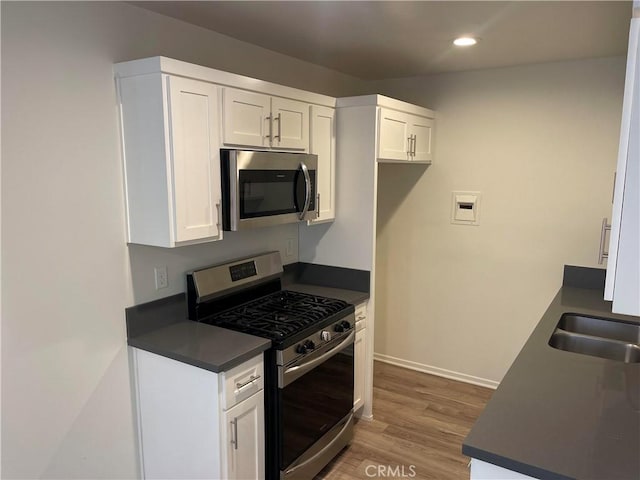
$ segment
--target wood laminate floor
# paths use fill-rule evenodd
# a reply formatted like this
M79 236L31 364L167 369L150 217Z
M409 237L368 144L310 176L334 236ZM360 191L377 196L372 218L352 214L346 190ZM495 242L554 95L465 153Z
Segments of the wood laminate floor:
M465 480L469 478L468 463L470 459L461 454L462 441L492 395L493 390L415 371L379 362L374 362L373 421L360 420L356 423L354 437L351 445L340 453L327 467L316 476L314 480L345 480L379 478L402 478L448 480Z

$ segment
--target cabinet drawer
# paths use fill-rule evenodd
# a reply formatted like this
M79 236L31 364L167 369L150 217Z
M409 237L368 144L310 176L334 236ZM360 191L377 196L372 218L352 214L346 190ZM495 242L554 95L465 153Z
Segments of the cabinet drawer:
M367 302L360 304L355 307L355 313L356 331L366 327L366 316L367 308L366 310Z
M257 392L263 389L264 383L263 355L260 355L224 373L220 376L221 382L221 409L226 410L248 398Z

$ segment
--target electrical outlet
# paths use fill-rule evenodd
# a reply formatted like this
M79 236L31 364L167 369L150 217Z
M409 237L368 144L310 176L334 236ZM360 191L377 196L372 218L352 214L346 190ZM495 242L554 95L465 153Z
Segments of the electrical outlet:
M293 255L294 245L294 239L292 238L290 238L286 240L286 248L285 253L286 257L290 257Z
M155 283L156 291L168 287L168 272L166 266L154 267Z

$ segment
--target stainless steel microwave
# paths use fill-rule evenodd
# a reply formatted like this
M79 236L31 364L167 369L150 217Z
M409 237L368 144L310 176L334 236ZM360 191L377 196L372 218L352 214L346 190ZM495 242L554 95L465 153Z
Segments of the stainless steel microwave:
M236 231L259 227L316 219L318 215L317 180L317 156L310 154L221 149L222 209L223 230Z

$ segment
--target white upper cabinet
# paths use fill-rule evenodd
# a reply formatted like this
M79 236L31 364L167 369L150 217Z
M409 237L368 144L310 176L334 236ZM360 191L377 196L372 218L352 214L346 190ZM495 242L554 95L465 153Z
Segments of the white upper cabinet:
M273 97L271 100L272 144L272 148L292 149L304 151L309 151L309 105L295 100Z
M287 150L294 150L307 152L309 148L309 104L298 101L230 88L224 88L223 95L223 142L225 146L268 148Z
M163 57L153 57L115 64L114 69L118 93L124 166L128 243L165 247L174 247L222 239L220 157L220 147L310 152L310 113L312 105L318 112L314 125L315 141L313 148L321 163L319 189L323 202L320 215L324 219L332 219L334 215L334 197L335 127L332 112L336 102L334 98Z
M217 115L217 89L214 85L178 77L167 77L169 84L170 111L168 116L171 120L174 188L176 242L180 242L220 237L220 215L221 188Z
M310 153L318 156L318 197L317 202L319 213L318 218L308 222L312 224L335 220L335 162L336 152L335 109L321 106L313 105L311 109L311 124Z
M118 79L125 170L128 231L128 242L163 247L172 247L221 239L220 214L221 189L220 182L218 94L216 86L209 83L157 73Z
M227 88L225 88L223 94L223 140L225 145L238 145L243 146L270 147L270 133L271 129L270 120L271 101L269 96L256 93Z
M410 162L429 163L433 160L432 147L432 139L434 119L420 116L409 113L383 108L379 108L378 160L384 162Z
M415 116L410 116L410 126L409 131L410 135L413 135L413 153L411 157L411 161L422 162L426 162L430 163L433 159L433 155L432 151L433 141L432 137L433 133L434 120L427 118Z
M624 95L616 180L608 257L605 291L605 299L613 301L612 312L640 316L640 18L633 18L631 22Z
M378 151L378 158L382 159L402 161L406 161L410 159L409 153L411 141L409 133L409 116L401 112L394 111L380 108Z

